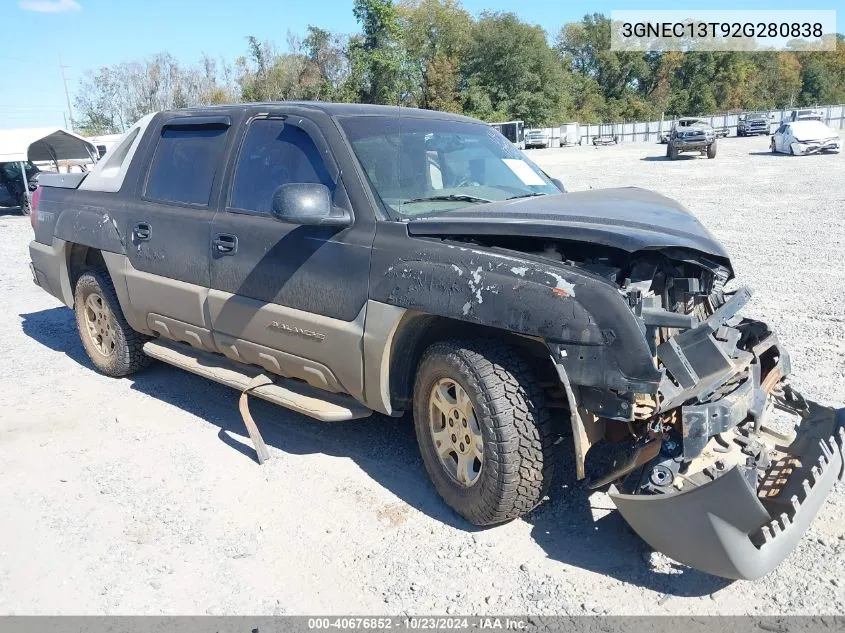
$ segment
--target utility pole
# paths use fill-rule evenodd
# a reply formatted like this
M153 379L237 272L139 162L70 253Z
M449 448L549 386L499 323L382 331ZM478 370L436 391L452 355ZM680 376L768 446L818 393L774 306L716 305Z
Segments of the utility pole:
M65 72L65 66L61 62L61 58L59 55L59 64L61 72L64 88L68 113L68 117L70 121L70 127L71 131L74 131L73 122L71 103L70 101ZM67 124L67 118L66 120L66 126Z

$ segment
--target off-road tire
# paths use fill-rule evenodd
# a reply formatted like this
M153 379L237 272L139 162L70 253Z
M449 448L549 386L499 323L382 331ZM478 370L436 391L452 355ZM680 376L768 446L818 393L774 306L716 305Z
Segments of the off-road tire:
M97 369L103 374L114 377L122 377L147 367L153 360L142 351L144 343L150 339L146 336L135 331L128 324L121 310L112 280L104 268L87 269L77 280L74 296L77 329L85 351ZM86 322L86 301L92 293L98 294L102 299L105 314L110 326L114 342L113 352L107 355L98 349Z
M670 142L668 149L668 153L669 159L673 161L677 160L679 153L676 147L673 143Z
M424 465L438 493L459 514L475 525L491 525L514 519L531 511L544 499L554 477L553 434L550 411L546 406L546 395L539 382L532 363L508 345L492 341L468 340L447 340L430 345L421 359L416 376L413 407L415 429ZM429 412L429 396L434 385L444 377L456 381L468 394L483 438L483 463L476 482L468 487L458 483L440 461L431 432Z
M708 159L715 159L717 152L717 144L715 140L714 142L707 146L707 150L706 154Z

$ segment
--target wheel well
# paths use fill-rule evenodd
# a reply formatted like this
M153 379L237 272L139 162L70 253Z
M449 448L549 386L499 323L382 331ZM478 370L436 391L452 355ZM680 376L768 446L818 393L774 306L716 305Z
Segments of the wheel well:
M71 290L74 290L77 282L82 273L92 268L105 267L105 262L99 249L94 248L78 244L72 244L68 253L68 272Z
M451 338L489 338L494 337L507 342L517 348L527 357L535 359L538 373L541 379L551 385L557 385L559 380L545 344L539 340L523 336L497 328L464 322L448 318L417 313L407 313L399 324L391 346L390 355L390 383L391 405L394 411L410 411L416 372L421 358L426 349L435 342Z

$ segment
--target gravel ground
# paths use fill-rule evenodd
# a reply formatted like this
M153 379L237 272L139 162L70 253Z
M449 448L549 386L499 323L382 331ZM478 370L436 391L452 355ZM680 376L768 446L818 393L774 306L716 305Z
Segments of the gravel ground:
M28 219L8 214L0 216L5 246L0 250L0 355L0 613L124 614L337 613L720 614L845 613L845 499L839 486L795 552L776 571L761 581L729 583L680 566L651 551L628 530L604 493L585 493L564 473L549 502L523 520L487 530L472 529L441 503L425 476L409 423L382 418L324 425L256 401L253 408L274 458L261 468L255 462L238 414L235 391L161 364L132 378L116 380L95 374L77 337L72 313L32 284L27 265ZM845 404L845 230L845 156L786 157L767 154L767 138L721 140L717 160L687 157L670 164L658 145L538 150L529 155L572 190L631 185L651 188L678 199L696 213L733 254L738 277L758 291L747 313L768 320L792 354L795 384L807 395L828 404Z

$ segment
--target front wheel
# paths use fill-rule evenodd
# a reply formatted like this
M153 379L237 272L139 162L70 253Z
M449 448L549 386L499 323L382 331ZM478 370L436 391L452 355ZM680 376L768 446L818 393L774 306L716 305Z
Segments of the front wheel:
M770 149L772 153L776 153L777 152L775 140L773 139L772 138L770 145Z
M669 158L673 161L677 159L679 154L678 150L676 146L670 142L668 149L668 154Z
M514 519L530 511L542 501L552 481L554 469L552 454L553 438L550 413L545 404L545 395L530 364L514 349L498 342L449 340L433 344L424 354L418 369L414 392L414 420L417 439L425 467L438 493L458 513L475 525L490 525Z
M114 377L126 376L148 366L152 359L144 354L142 347L149 338L133 330L127 322L121 310L113 284L106 270L102 269L94 269L84 273L79 277L75 289L75 311L78 332L86 352L97 369L104 374Z
M20 210L22 215L27 216L31 215L31 205L29 197L27 195L23 195L19 203Z
M717 145L715 140L714 142L707 146L707 157L708 159L712 159L716 157L717 149Z

